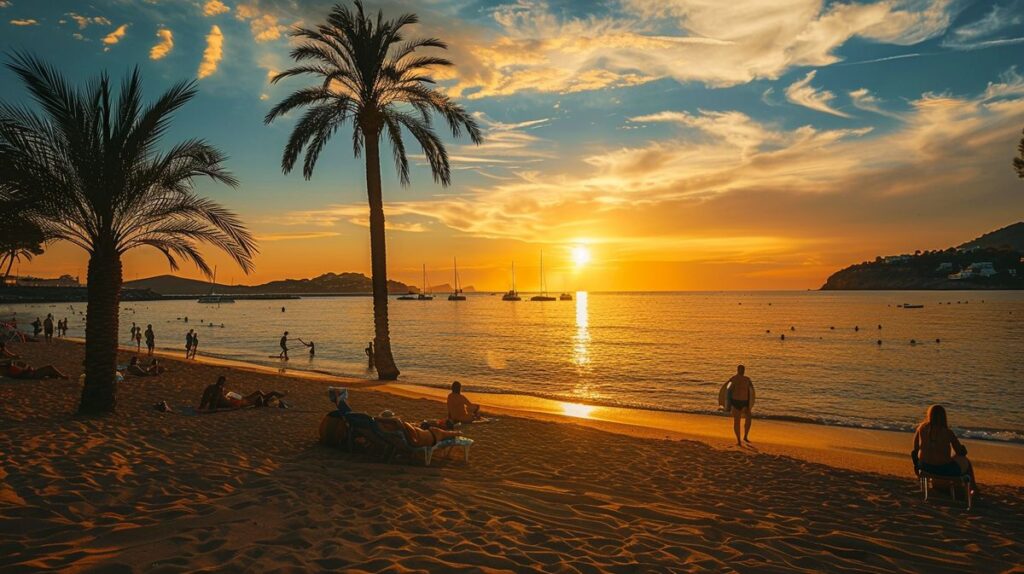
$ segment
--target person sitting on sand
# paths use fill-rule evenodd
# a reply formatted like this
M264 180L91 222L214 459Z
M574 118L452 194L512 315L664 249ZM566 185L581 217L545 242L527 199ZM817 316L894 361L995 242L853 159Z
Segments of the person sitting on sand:
M745 417L745 426L743 436L743 441L750 442L748 437L751 426L751 407L750 402L753 386L750 378L745 375L745 365L738 365L736 374L728 380L731 410L734 420L734 431L738 445L742 446L740 431L740 417Z
M63 373L52 365L48 365L36 368L23 361L15 360L5 367L0 367L4 369L4 376L16 379L45 379L49 378L68 379L71 378Z
M244 397L237 393L227 391L225 387L226 383L226 376L220 375L215 383L207 387L202 395L199 411L207 410L211 411L216 410L239 409L249 407L278 406L282 408L286 408L281 400L286 394L281 392L275 391L266 394L258 390Z
M916 429L912 454L916 474L923 472L938 476L959 477L965 474L969 475L971 488L977 494L977 488L973 466L967 458L967 450L949 427L946 411L942 405L931 405L927 410L925 419Z
M166 371L166 368L158 363L158 358L153 358L150 362L149 366L147 368L148 371L154 374L161 374Z
M461 436L461 431L451 431L424 423L418 426L402 420L390 410L384 410L375 420L383 431L401 431L410 445L414 447L426 447L433 446L444 440Z
M448 420L457 423L469 423L484 418L480 411L480 406L472 403L468 398L461 394L461 383L458 381L454 381L451 386L451 392L447 398Z

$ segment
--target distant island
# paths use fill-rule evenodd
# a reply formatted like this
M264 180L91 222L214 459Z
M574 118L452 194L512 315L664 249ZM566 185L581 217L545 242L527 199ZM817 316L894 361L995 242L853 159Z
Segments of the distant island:
M1024 289L1024 222L1018 222L946 250L918 251L912 254L881 256L872 261L849 266L831 275L820 289L825 290L947 290Z
M171 275L161 275L123 283L126 289L137 289L148 290L163 295L200 295L210 293L211 289L220 294L242 295L251 294L278 294L301 295L324 294L368 294L372 292L371 278L359 273L344 272L346 273L326 273L316 277L307 279L286 279L255 285L236 285L214 284L206 281L184 278ZM388 292L396 293L418 292L417 288L400 282L388 280Z

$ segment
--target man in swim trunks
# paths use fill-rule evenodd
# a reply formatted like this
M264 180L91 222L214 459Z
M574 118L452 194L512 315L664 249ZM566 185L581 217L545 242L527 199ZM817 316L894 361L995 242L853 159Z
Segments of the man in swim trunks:
M750 442L748 437L751 426L751 412L750 399L753 386L750 378L745 375L745 365L738 365L736 374L728 380L731 409L734 420L734 430L738 446L742 446L740 431L740 419L745 416L745 429L743 435L743 440Z
M15 360L6 366L6 376L17 379L43 379L54 378L68 380L70 377L51 365L34 368L29 364L19 360Z

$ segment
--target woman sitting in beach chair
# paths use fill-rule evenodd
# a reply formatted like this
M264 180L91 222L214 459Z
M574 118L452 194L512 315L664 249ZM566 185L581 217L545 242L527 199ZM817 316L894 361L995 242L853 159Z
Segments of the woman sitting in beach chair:
M18 360L14 360L3 368L2 374L10 378L27 380L32 379L38 380L51 378L66 379L70 378L52 365L48 365L36 368L23 361Z
M402 420L390 410L386 410L374 419L382 430L391 432L398 431L402 432L411 447L426 447L433 446L444 440L461 436L461 431L451 431L427 424L416 425Z
M963 477L969 477L970 496L977 493L973 467L967 457L967 450L949 427L945 408L940 405L933 405L928 408L925 421L918 426L915 434L912 455L917 475L926 479L930 477L956 479Z

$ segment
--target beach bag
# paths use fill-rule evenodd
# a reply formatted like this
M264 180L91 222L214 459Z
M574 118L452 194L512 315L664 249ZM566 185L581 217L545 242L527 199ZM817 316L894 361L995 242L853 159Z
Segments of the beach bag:
M319 426L319 442L325 446L336 447L344 447L347 445L348 427L347 421L336 411L324 415Z

